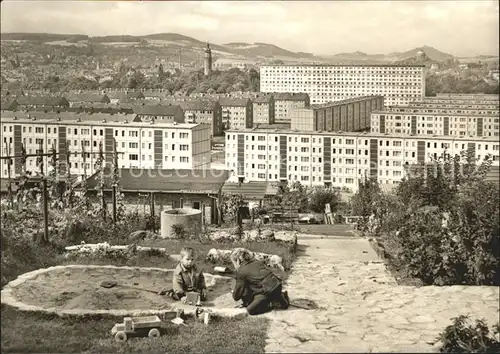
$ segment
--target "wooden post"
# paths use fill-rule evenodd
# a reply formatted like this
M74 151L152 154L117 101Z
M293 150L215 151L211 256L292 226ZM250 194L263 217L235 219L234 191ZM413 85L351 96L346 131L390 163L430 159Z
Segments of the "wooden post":
M152 227L152 231L155 232L155 209L154 205L155 201L155 196L154 192L151 192L150 195L150 208Z
M205 204L203 203L201 203L202 219L202 229L204 232L206 227L205 212Z
M117 214L116 197L116 187L114 184L112 187L112 211L113 223L116 223L117 219Z
M48 242L49 238L48 221L48 193L47 180L46 176L42 176L43 180L43 209L44 227L44 231L43 242Z

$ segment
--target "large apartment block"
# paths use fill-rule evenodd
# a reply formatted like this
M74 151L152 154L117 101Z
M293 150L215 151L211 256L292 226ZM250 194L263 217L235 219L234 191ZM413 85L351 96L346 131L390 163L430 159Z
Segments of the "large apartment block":
M46 114L38 119L35 114L27 114L23 112L12 112L11 116L3 115L0 123L1 139L1 156L21 155L23 143L27 154L36 154L40 148L49 153L53 145L59 153L59 161L66 161L68 150L71 154L69 160L70 174L80 175L85 172L88 176L95 171L94 166L98 157L97 153L101 143L106 163L111 163L113 159L114 143L118 154L118 165L122 168L136 167L141 168L185 169L202 169L210 167L211 127L207 124L170 123L156 122L133 122L133 115L87 115L66 113L50 117ZM38 172L37 157L28 157L26 163L27 171ZM10 176L18 175L21 171L21 158L14 158ZM7 160L1 160L0 173L2 178L7 177ZM44 157L44 171L49 165L50 157ZM65 173L64 167L60 172Z
M312 105L308 108L295 109L290 112L291 126L291 130L310 131L357 131L365 129L370 129L370 114L374 111L380 110L384 108L383 96L366 96L334 102L316 105Z
M400 105L405 105L425 96L425 65L406 66L400 65L262 65L260 69L260 92L304 92L309 94L311 104L319 104L362 96L375 95L383 95L385 106Z
M499 120L498 115L488 115L456 113L430 113L418 112L414 113L386 111L372 113L371 118L371 132L375 133L390 134L432 135L471 137L499 137Z
M353 191L357 190L359 181L367 177L376 178L380 184L395 185L404 177L408 167L421 163L429 162L446 151L452 154L458 154L465 150L473 149L478 159L482 160L488 153L492 155L494 167L499 165L499 140L491 137L476 138L443 136L407 136L372 133L361 133L347 132L343 133L279 131L267 129L254 129L243 131L230 130L226 132L226 168L233 171L242 181L298 181L307 186L322 185L345 188Z
M457 100L479 100L488 101L486 100L498 101L499 99L499 95L497 94L470 94L450 93L436 93L436 98L456 99Z

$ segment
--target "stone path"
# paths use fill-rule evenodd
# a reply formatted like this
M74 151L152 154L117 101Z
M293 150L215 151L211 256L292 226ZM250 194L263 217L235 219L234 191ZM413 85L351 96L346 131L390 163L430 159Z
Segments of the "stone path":
M452 322L450 318L469 313L473 319L485 318L490 326L499 322L499 287L458 286L440 287L432 286L422 287L398 286L365 238L323 238L301 235L299 239L299 255L286 285L292 301L299 298L308 298L324 308L320 310L306 310L291 308L286 311L276 311L266 315L271 320L265 352L438 352L438 344L433 343L440 332Z

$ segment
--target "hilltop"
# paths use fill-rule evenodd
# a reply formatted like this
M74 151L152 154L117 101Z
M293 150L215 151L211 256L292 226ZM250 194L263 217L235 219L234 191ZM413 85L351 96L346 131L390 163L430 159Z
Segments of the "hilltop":
M285 62L307 62L341 64L372 63L376 64L405 62L415 57L419 51L423 51L428 59L433 62L442 62L452 59L459 59L454 56L427 45L402 52L396 52L385 54L370 54L360 51L349 53L341 53L329 55L316 55L311 53L297 52L282 48L274 44L258 42L254 43L238 42L222 44L209 43L215 58L230 58L236 60L250 60L258 62L265 62L271 60L279 60ZM161 33L138 36L127 35L97 36L93 37L79 34L24 33L1 33L1 41L30 41L40 44L49 44L55 46L93 46L120 47L125 51L126 47L161 48L168 50L172 53L181 51L184 56L191 58L199 57L206 46L206 41L197 39L177 33ZM474 58L479 60L484 59L499 58L491 55L482 55Z

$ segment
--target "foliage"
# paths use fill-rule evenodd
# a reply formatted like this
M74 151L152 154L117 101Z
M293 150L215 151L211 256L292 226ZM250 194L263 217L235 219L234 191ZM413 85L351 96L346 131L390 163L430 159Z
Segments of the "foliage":
M499 197L500 199L499 185L485 180L486 173L492 162L488 159L477 165L472 152L466 152L459 156L453 157L445 154L431 164L408 171L408 175L400 184L394 194L382 194L375 185L368 189L366 183L356 197L352 206L357 208L357 212L371 215L363 230L374 236L379 236L386 250L389 254L392 266L396 268L405 276L419 278L426 284L446 285L455 284L484 285L500 285Z
M237 224L239 225L241 221L238 217L239 209L244 203L245 199L243 195L239 194L226 194L222 196L221 211L224 222L229 223Z
M498 82L494 85L489 84L483 80L484 74L478 72L477 79L473 79L470 74L468 77L461 77L457 75L428 75L426 78L426 96L436 96L436 93L471 93L499 94L499 87Z
M281 184L279 186L277 195L266 199L265 202L265 209L277 209L285 212L290 210L294 210L298 209L300 213L308 211L309 203L309 192L307 188L297 181L298 182L293 182L286 185Z
M358 190L350 199L351 207L351 215L356 216L360 216L363 218L358 222L358 226L364 231L368 226L368 219L375 211L376 203L380 196L381 192L376 179L371 179L365 178L365 180L360 182Z
M312 211L318 213L324 213L325 205L329 203L331 208L331 211L334 212L337 210L340 199L339 192L335 189L330 188L326 188L322 186L316 186L310 191L309 195L309 199L308 208Z
M445 328L445 330L439 335L439 339L442 344L439 352L450 353L498 353L500 350L500 341L494 336L499 334L500 328L500 323L490 330L484 320L476 320L474 325L467 323L469 318L463 315L453 319L453 323Z
M179 223L175 224L174 223L171 227L173 235L177 238L184 238L186 235L186 229L184 225Z

